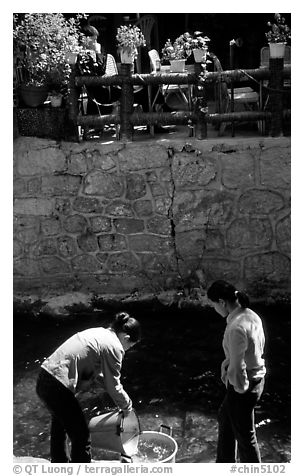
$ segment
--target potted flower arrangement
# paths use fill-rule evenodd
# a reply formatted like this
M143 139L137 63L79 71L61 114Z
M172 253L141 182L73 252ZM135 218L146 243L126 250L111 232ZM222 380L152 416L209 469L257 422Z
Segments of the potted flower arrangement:
M31 13L29 14L14 14L14 30L13 34L14 42L14 54L17 58L22 71L23 80L20 89L21 96L26 105L36 107L44 102L48 95L51 86L54 90L54 77L56 77L57 90L59 88L61 94L66 94L68 89L68 84L71 68L66 59L66 52L71 51L78 43L81 37L79 20L85 15L78 14L76 18L66 20L62 13Z
M188 33L184 33L184 37L186 38L187 48L191 50L193 54L195 62L202 63L206 64L207 60L208 48L208 43L210 40L210 38L206 36L203 36L203 33L199 31L195 31L193 35Z
M119 27L118 28L116 37L121 58L121 62L124 63L133 64L135 58L137 54L137 48L141 47L146 45L145 37L139 27L130 25L124 25Z
M183 72L185 69L185 63L188 56L190 57L191 51L184 36L185 35L181 35L175 39L173 44L169 38L165 43L164 47L162 50L162 59L170 62L171 66L171 72Z
M285 46L287 42L291 37L291 31L289 26L285 23L285 18L278 13L274 13L274 23L268 22L267 25L270 29L265 35L268 41L269 45L270 57L275 58L284 58Z

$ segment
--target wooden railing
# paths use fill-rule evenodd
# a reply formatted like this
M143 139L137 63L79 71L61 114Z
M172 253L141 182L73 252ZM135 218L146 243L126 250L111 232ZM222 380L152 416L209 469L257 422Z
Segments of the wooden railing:
M137 125L172 124L192 124L196 138L201 139L207 139L207 123L217 124L223 122L246 121L268 121L270 125L269 129L271 136L278 136L282 134L283 124L283 117L290 117L290 110L283 111L283 79L291 77L291 67L284 67L283 59L270 59L269 63L269 68L264 68L241 70L228 70L220 72L207 72L204 77L201 73L200 63L195 65L195 72L190 74L186 73L138 74L131 74L131 65L122 64L120 74L108 77L77 76L73 69L70 80L69 109L69 117L75 127L81 126L102 127L108 124L120 124L120 140L132 140L133 134L133 127ZM225 81L228 85L232 83L254 81L258 82L269 79L268 91L269 95L269 105L268 110L237 112L215 113L209 114L204 95L204 86ZM135 112L133 107L134 101L133 85L140 85L145 86L162 84L192 84L194 88L194 100L189 111L163 112ZM121 87L120 114L100 115L82 115L79 111L79 90L83 85L94 86L106 86L115 85ZM234 111L233 96L231 110Z

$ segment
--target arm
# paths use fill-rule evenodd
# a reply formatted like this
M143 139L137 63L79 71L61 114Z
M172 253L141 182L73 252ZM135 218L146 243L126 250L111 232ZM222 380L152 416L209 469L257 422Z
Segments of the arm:
M249 386L249 383L247 375L245 359L245 353L248 345L246 333L244 329L240 328L235 328L230 331L229 340L229 350L230 360L227 372L228 379L230 383L234 386L235 391L239 393L245 393Z
M123 356L120 350L114 349L107 349L103 355L103 376L105 388L117 406L121 409L128 412L132 409L132 402L129 396L124 390L122 385L120 381L121 374L122 358Z

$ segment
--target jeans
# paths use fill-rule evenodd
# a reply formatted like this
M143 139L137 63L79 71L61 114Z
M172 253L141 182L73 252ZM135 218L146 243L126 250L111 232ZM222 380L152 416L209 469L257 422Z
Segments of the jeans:
M218 428L217 463L225 463L236 462L237 449L238 450L240 462L249 463L261 462L261 459L256 434L254 420L254 408L261 396L264 386L264 378L256 382L250 382L249 388L245 393L241 394L235 391L233 386L228 383L227 391L218 413Z
M51 413L51 439L50 444L51 462L54 463L80 462L78 463L91 462L91 443L90 434L86 420L81 408L74 394L59 381L42 368L37 380L36 390L39 397ZM71 455L69 456L67 441L67 435L71 443Z

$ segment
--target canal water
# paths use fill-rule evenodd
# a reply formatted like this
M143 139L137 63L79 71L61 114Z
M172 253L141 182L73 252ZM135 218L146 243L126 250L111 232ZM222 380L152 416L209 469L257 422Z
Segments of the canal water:
M36 396L35 385L41 361L66 339L74 333L89 327L107 325L113 312L124 310L132 313L142 324L143 338L141 342L126 353L122 371L122 383L132 399L134 408L138 415L142 431L159 431L160 425L169 426L178 445L176 463L211 463L215 461L217 433L217 410L224 395L224 388L220 380L220 365L223 358L223 352L221 342L226 322L210 308L181 309L173 306L165 308L153 303L145 307L134 304L120 308L101 303L90 313L78 311L68 317L60 319L30 312L16 312L14 318L14 456L19 457L31 456L49 459L49 415ZM290 307L286 305L260 305L251 307L263 318L267 341L265 356L268 371L263 395L256 411L256 427L263 462L290 462ZM88 419L112 408L113 404L109 397L95 386L90 392L79 394L79 400ZM116 459L115 455L109 455L99 450L93 450L93 459Z

